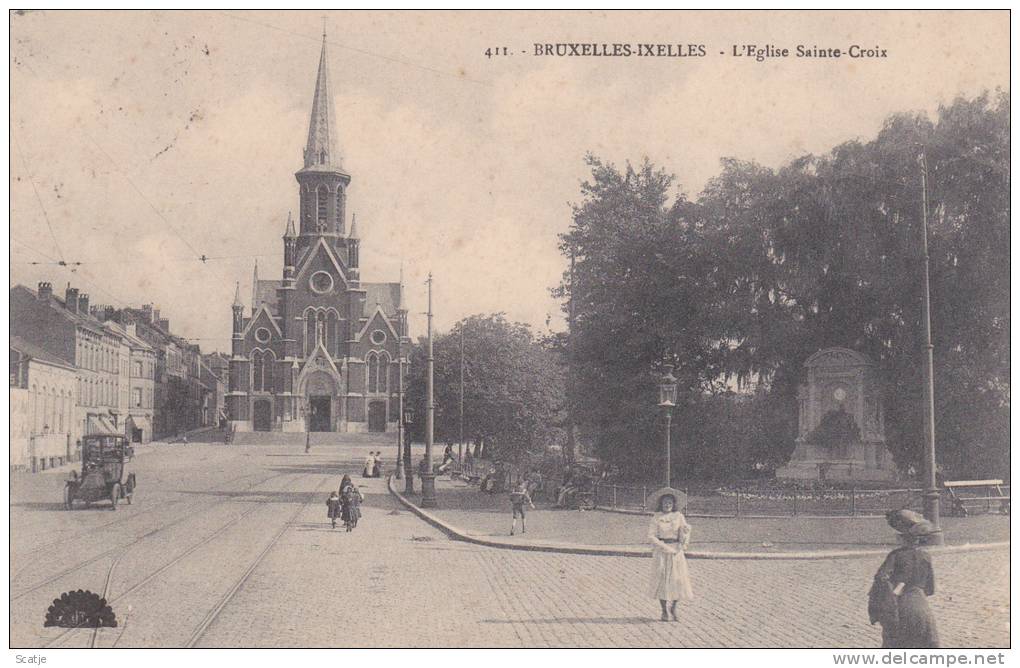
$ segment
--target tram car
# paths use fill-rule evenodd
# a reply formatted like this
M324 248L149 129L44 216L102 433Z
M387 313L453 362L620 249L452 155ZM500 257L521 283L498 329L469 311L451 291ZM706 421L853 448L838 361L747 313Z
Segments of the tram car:
M65 482L64 495L64 504L66 509L72 509L75 501L83 502L87 508L94 502L109 500L113 510L122 499L130 505L136 486L136 478L134 473L125 475L125 462L131 458L132 449L124 436L114 435L94 435L82 437L82 466L80 475L77 471L72 471L71 478Z

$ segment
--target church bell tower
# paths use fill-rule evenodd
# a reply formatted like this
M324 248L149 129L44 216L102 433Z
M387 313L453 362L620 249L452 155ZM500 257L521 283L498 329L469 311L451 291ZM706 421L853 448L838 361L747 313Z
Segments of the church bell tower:
M299 237L297 244L299 253L320 236L332 238L335 246L342 246L346 231L345 216L347 188L352 178L344 169L336 135L336 124L333 100L329 77L326 38L324 32L306 145L303 154L303 167L295 174L300 190Z

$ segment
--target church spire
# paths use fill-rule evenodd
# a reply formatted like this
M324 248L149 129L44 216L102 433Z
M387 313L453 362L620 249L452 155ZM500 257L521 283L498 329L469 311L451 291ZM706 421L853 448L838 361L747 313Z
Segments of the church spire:
M257 259L256 257L254 264L253 276L251 310L253 318L259 306L257 302L258 294L258 268Z
M329 79L326 43L326 36L324 32L310 120L307 143L304 152L304 170L343 171L341 156L337 146L336 125L331 87Z
M293 238L297 236L295 230L292 218L291 212L288 210L288 215L286 229L284 237L285 239Z

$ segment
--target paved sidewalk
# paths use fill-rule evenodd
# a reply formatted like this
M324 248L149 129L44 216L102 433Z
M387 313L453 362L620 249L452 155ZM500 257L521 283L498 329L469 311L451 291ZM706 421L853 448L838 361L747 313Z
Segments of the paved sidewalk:
M488 494L462 481L439 476L436 480L438 508L429 510L436 518L488 543L512 541L525 545L579 545L598 546L616 554L647 550L648 517L601 511L580 512L553 508L548 501L539 501L535 510L528 510L527 533L509 537L511 517L509 494ZM692 550L701 553L733 552L762 554L819 551L831 552L888 550L898 545L896 535L882 518L813 518L792 517L772 519L725 518L693 518ZM1000 515L982 515L969 518L944 517L943 522L947 546L962 546L1009 541L1009 517ZM394 481L397 491L403 492L404 481ZM411 500L417 504L421 495L415 494Z

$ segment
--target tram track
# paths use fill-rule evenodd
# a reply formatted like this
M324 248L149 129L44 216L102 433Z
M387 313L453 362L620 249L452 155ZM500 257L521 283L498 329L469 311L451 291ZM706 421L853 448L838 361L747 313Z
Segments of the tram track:
M38 582L14 595L10 596L9 601L12 603L25 597L46 586L113 554L121 553L137 545L146 539L163 532L171 528L233 501L230 497L211 504L207 504L196 513L186 513L182 516L145 533L124 544L115 546L65 569ZM238 491L251 492L253 488L280 477L295 474L288 472L277 473L251 485L247 489Z
M12 560L23 560L54 547L85 537L92 536L111 527L128 522L153 512L186 502L185 500L175 500L167 503L139 511L73 534L69 536L61 537L34 547L20 554L12 554ZM217 485L229 485L239 480L253 477L258 474L247 474L232 478L226 481L218 482ZM28 566L21 569L9 579L13 582ZM212 490L203 490L206 494Z
M223 611L231 600L251 576L265 558L292 525L296 519L309 505L311 498L301 504L274 535L267 545L255 558L234 584L221 598L215 607L209 612L196 629L185 645L186 648L194 648ZM328 479L323 479L318 484L311 496L318 494Z
M111 584L112 573L120 557L113 564L108 575L104 596L111 605L120 601L151 582L164 573L236 525L263 506L267 502L253 502L253 506L234 518L225 523L214 532L189 548L184 552L166 563L112 599L108 598ZM79 629L69 629L49 642L45 648L54 648L60 645ZM95 646L94 634L91 647Z

